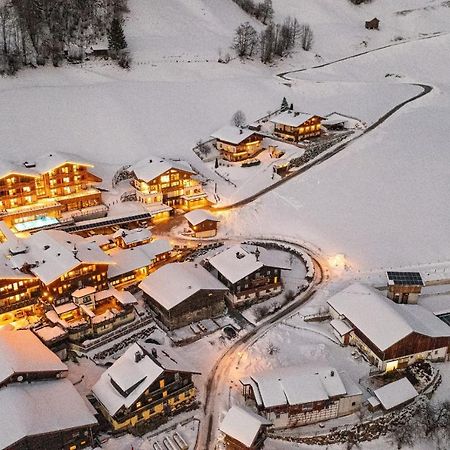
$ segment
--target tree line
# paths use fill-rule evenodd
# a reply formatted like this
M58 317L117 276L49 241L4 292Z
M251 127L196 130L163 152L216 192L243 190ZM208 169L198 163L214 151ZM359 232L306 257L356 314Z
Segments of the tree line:
M119 20L123 12L127 11L127 0L4 0L0 7L0 72L11 74L16 72L19 68L25 65L43 65L50 61L57 67L71 49L77 49L73 52L75 58L81 58L83 49L108 36L114 19ZM116 28L116 37L122 33L118 33ZM122 45L127 46L124 39Z
M248 22L241 24L236 30L232 47L240 58L251 57L258 53L262 62L266 64L273 62L275 57L283 57L290 53L299 42L305 52L311 49L313 41L313 32L311 28L308 24L302 24L295 18L288 16L281 25L271 22L259 34L254 27Z
M258 3L253 0L233 0L237 5L241 7L245 12L252 16L253 16L264 24L266 24L272 20L274 12L272 5L272 0L264 0Z

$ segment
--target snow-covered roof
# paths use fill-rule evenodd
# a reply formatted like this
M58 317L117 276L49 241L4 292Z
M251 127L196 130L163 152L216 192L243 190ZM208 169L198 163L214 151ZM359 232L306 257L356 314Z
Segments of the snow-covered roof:
M147 355L143 354L143 350L138 344L134 343L113 365L104 372L92 388L92 392L108 411L112 415L116 414L122 407L129 408L163 372L163 368L158 365ZM123 393L119 392L112 383L113 381ZM137 353L140 357L136 358Z
M253 135L257 133L254 131L247 128L242 128L234 126L225 126L210 135L212 137L218 140L236 145L240 144L242 142Z
M87 287L80 288L76 290L72 293L72 297L75 298L81 298L86 296L89 295L95 294L96 290L96 288L92 286L85 286Z
M332 397L340 396L344 396L347 392L338 372L333 368L316 368L305 366L301 367L294 367L282 368L256 374L250 377L256 383L259 395L261 399L263 407L268 408L285 405L298 405L311 402L327 400Z
M42 381L23 384L12 384L0 389L0 403L5 413L0 415L0 448L8 448L28 436L40 435L65 430L96 425L97 421L88 408L86 404L68 379Z
M222 432L248 447L251 447L261 428L261 426L267 425L271 425L270 421L260 416L247 408L238 406L233 406L226 414L219 427Z
M221 282L199 264L191 262L184 262L182 263L171 263L163 266L149 275L139 284L139 288L152 298L167 310L170 310L191 296L202 290L219 290L226 291L227 289Z
M33 332L42 340L46 342L50 342L55 339L59 338L66 335L68 333L60 327L58 326L44 326L44 327L33 329Z
M0 370L0 383L2 383L15 374L24 373L58 372L63 371L67 371L67 367L52 351L48 349L32 331L28 330L16 330L12 328L6 327L0 330L0 353L1 357Z
M450 295L441 294L437 295L433 295L427 296L422 295L419 299L418 304L423 307L430 311L435 315L441 315L450 313Z
M128 291L124 290L120 291L115 288L111 287L109 289L97 292L95 295L95 301L100 301L110 297L115 297L122 305L133 304L137 304L137 299Z
M112 235L114 239L120 238L124 239L123 240L126 245L130 245L144 241L149 240L152 236L151 231L147 228L135 228L137 229L128 230L120 229Z
M375 396L376 396L382 405L385 410L389 410L396 407L401 405L415 398L418 394L416 390L406 377L388 384L374 391Z
M235 245L223 251L209 259L209 263L228 280L232 283L235 283L247 276L258 270L264 266L275 267L283 269L288 268L284 265L280 268L278 258L274 259L270 258L270 253L263 248L259 248L260 254L259 260L257 260L256 255L241 245Z
M3 178L8 175L13 174L23 175L33 177L38 177L39 173L35 170L33 168L27 167L22 164L10 161L0 160L0 178Z
M78 305L72 302L68 302L60 305L53 305L53 307L55 311L58 315L64 314L71 311L78 309Z
M142 267L149 266L157 256L170 251L174 248L167 239L159 239L152 242L136 247L125 249L115 249L110 252L111 257L115 264L109 267L108 274L109 277L115 277L133 271Z
M50 284L61 276L83 263L90 264L103 264L108 265L113 263L110 257L95 244L88 242L80 236L70 234L60 230L42 230L32 235L26 239L26 245L29 247L27 252L15 255L10 258L11 264L15 268L19 269L27 264L31 266L30 270L36 276L45 284Z
M338 319L332 319L330 323L330 324L334 330L335 329L340 336L343 336L348 333L353 329L349 324L342 320Z
M77 155L71 153L65 152L52 152L40 156L36 159L35 163L36 165L35 170L40 173L44 173L52 170L67 163L71 163L88 167L94 167L91 163Z
M450 327L427 310L419 305L405 305L397 304L375 289L358 283L354 283L328 299L328 303L337 313L346 318L368 338L382 352L413 332L432 337L450 337Z
M314 117L320 117L318 116L307 113L301 112L286 111L277 115L270 119L272 123L290 126L295 127L299 127L305 122L309 120Z
M185 163L181 161L176 161L168 160L158 156L150 156L145 159L140 161L128 169L130 172L134 172L135 176L140 180L148 182L156 178L171 169L181 170L190 173L194 173L190 167Z
M196 209L186 213L184 216L188 222L194 226L195 226L207 220L212 221L219 222L221 221L208 211L201 209Z

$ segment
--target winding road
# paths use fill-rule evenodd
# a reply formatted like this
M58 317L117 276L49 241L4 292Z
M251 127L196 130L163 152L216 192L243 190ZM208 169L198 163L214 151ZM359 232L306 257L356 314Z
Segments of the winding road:
M257 326L244 336L236 341L216 362L211 370L207 380L203 411L204 417L200 424L196 450L214 449L218 427L219 414L217 408L217 398L220 394L220 389L227 385L229 379L228 374L232 368L238 364L240 355L255 342L275 326L294 313L307 301L314 296L317 290L324 281L324 265L319 256L312 253L310 249L293 242L285 242L299 247L312 258L315 268L315 275L310 287L285 309L281 311L262 324ZM377 128L406 105L415 101L427 95L433 90L433 86L420 83L406 83L421 89L419 93L405 100L393 107L360 134L335 147L334 149L319 156L304 165L298 170L247 198L230 205L214 208L218 211L239 208L252 202L295 177L320 164L342 151L359 139ZM288 75L295 73L327 66L358 57L394 46L404 44L408 42L392 43L376 49L369 50L330 62L324 63L313 67L288 71L280 73L276 76L284 80L289 80ZM424 37L418 40L434 38L442 34L437 34Z

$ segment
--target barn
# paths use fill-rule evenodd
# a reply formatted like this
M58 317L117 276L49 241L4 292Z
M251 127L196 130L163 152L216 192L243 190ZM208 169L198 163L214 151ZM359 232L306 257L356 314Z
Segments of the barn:
M351 329L348 342L357 347L366 355L370 362L381 371L389 371L405 367L419 360L443 361L447 359L450 345L450 327L438 318L430 311L419 305L405 304L397 304L383 295L380 291L365 285L354 283L327 300L333 320L342 320Z

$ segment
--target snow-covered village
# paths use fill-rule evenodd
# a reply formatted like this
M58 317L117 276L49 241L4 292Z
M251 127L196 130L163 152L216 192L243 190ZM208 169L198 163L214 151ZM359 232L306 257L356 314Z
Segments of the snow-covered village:
M450 446L450 127L450 2L440 0L149 0L0 0L0 450L448 450Z

